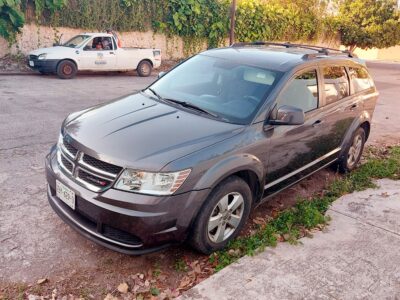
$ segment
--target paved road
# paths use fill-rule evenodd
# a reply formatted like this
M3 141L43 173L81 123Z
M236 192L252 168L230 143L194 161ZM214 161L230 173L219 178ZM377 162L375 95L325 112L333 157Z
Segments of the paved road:
M400 182L385 179L378 182L380 189L365 191L347 195L336 201L328 212L333 219L326 232L317 232L313 238L302 238L300 246L293 246L287 243L281 243L274 249L268 249L264 252L253 257L245 257L204 281L186 293L178 300L199 299L237 300L258 299L341 299L345 300L360 299L400 299Z
M0 184L2 188L0 199L0 280L21 281L30 281L49 274L53 274L68 267L72 268L76 266L91 268L103 259L104 254L118 256L118 255L83 239L62 222L53 212L47 203L45 187L44 168L44 157L51 145L56 141L63 118L69 113L131 93L144 87L155 78L143 78L126 75L103 76L93 75L82 75L73 80L62 80L49 76L0 76ZM373 69L377 84L381 91L381 97L377 107L373 125L371 141L400 139L400 122L396 119L400 106L395 100L400 92L400 71L398 67L385 65ZM134 261L138 268L145 262L146 257L130 258L130 262Z

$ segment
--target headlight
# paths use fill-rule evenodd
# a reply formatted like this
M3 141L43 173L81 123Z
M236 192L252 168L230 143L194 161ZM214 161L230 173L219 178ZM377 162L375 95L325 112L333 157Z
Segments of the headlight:
M38 56L39 61L40 60L42 60L46 59L47 54L45 53L41 54Z
M190 168L185 170L176 172L156 173L140 171L130 169L126 169L120 176L114 187L117 189L129 191L146 194L159 195L170 195L177 191L187 178L191 172Z

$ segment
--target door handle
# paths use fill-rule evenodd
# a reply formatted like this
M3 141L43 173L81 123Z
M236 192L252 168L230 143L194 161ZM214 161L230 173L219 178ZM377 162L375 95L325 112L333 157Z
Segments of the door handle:
M115 55L115 53L113 52L108 52L111 54Z
M312 125L313 127L317 127L321 125L323 122L320 120L315 121Z

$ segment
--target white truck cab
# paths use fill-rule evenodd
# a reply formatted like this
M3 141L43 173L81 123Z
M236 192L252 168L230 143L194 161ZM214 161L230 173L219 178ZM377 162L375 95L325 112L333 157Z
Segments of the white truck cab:
M131 48L125 48L119 47L116 39L113 34L103 33L84 33L74 37L65 43L57 46L46 48L40 48L29 53L28 60L29 67L43 74L52 73L56 73L61 79L69 79L74 77L78 71L124 71L137 70L139 76L148 77L151 73L153 68L158 68L161 64L161 49Z

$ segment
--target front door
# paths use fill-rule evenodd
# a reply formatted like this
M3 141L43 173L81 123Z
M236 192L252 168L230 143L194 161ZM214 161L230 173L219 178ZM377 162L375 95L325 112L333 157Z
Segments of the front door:
M111 37L104 36L106 37L96 37L90 40L83 48L79 56L79 70L113 70L117 69L117 58L113 43L112 42Z
M272 194L297 181L306 174L326 164L335 153L327 149L326 140L330 136L324 137L324 123L321 117L320 104L320 87L318 76L317 67L303 70L296 73L282 90L276 100L276 109L284 105L294 106L303 110L305 114L305 123L301 125L274 125L266 128L266 134L269 139L267 155L268 156L266 170L267 170L265 186L266 192L266 196Z

